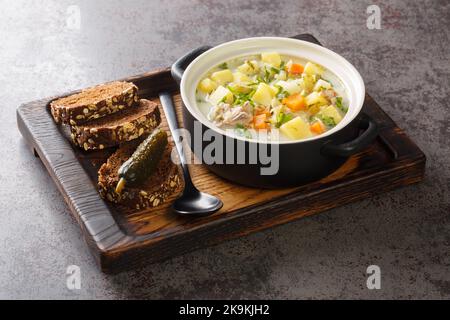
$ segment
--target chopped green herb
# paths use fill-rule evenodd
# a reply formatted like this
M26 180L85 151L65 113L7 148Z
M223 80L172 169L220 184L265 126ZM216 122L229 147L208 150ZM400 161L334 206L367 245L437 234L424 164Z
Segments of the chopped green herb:
M245 61L245 62L253 71L255 68L252 63L248 60Z
M268 83L270 80L271 73L266 67L264 70L264 82Z
M283 70L286 64L286 62L285 61L281 61L279 69L282 70Z
M270 70L272 73L276 74L280 72L280 69L274 68L276 67L271 67Z
M273 86L277 88L277 92L276 95L280 94L283 90L283 87L279 85L275 85Z
M225 61L224 63L220 64L218 67L221 69L228 69L228 65Z
M227 89L233 93L234 95L238 95L239 94L233 87L229 86L227 86Z
M236 105L241 105L246 102L249 101L253 106L253 102L251 100L252 97L256 90L254 89L247 93L244 93L238 92L234 89L232 87L228 86L228 88L233 94L235 99L233 104Z
M276 122L275 124L276 128L278 128L285 123L289 121L293 118L293 116L292 114L288 114L281 112L277 114L276 118Z
M338 108L345 113L348 111L348 108L344 106L343 107L342 101L342 97L336 97L336 107Z
M336 122L335 121L332 117L324 116L317 116L317 118L319 118L322 122L322 123L328 127L332 127L336 126Z
M275 85L275 86L278 90L276 94L276 98L279 100L280 100L289 96L289 93L283 89L284 88L278 85Z

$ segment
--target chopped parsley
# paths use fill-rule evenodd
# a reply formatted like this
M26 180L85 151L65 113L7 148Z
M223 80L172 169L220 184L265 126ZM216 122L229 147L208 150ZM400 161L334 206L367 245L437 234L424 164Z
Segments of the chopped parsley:
M277 74L280 72L280 69L273 67L271 67L270 70L272 73Z
M344 106L343 107L342 101L342 97L336 97L336 107L338 108L345 113L348 111L348 108Z
M322 121L322 123L328 127L332 127L336 126L336 124L335 120L331 117L325 116L315 116Z
M263 77L264 82L269 83L267 82L271 82L270 81L271 72L266 68L264 68L264 79Z
M223 69L228 69L228 64L225 62L221 64L218 66L218 68Z
M233 93L234 95L238 95L238 93L233 87L229 86L227 86L227 89Z
M279 100L283 100L281 99L288 97L290 95L289 92L285 91L282 86L278 85L275 85L275 86L278 90L276 94L276 98Z
M254 89L247 93L238 92L238 91L233 88L229 86L227 87L233 94L235 99L233 104L236 105L241 105L246 102L249 101L251 105L253 105L253 101L251 99L256 90Z
M263 76L259 75L257 77L257 81L260 82L269 83L274 77L276 73L277 75L280 71L280 70L274 67L267 68L269 67L265 66L264 69L264 74Z
M245 63L253 70L255 70L255 68L252 63L248 60L246 60Z
M278 128L285 123L289 121L293 118L293 116L292 114L288 114L281 112L277 114L276 118L276 122L275 124L276 128Z

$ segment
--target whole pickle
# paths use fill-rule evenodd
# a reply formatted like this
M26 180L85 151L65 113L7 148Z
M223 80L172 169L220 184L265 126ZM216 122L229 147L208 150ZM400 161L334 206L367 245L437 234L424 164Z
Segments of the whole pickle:
M140 144L130 158L122 164L118 171L119 181L116 187L116 192L120 194L125 186L136 186L144 182L156 171L158 164L161 159L168 142L167 133L160 129L156 129Z

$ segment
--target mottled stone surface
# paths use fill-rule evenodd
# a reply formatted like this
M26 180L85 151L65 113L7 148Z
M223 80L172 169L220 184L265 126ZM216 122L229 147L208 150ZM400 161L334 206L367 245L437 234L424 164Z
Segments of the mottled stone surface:
M450 69L449 34L450 6L448 1L375 1L381 6L382 30L368 30L366 8L372 1L243 1L16 1L2 0L0 67L0 155L0 298L289 298L450 298L450 145L449 89ZM20 103L169 65L181 54L201 44L212 44L243 37L269 35L289 36L303 32L312 33L325 45L346 57L361 71L368 91L417 143L428 157L426 178L424 182L279 227L123 274L108 277L98 271L60 194L39 159L33 157L16 128L15 111ZM81 266L82 290L71 291L66 288L66 267L72 264ZM365 269L372 264L380 265L382 275L381 290L367 290ZM66 8L73 4L78 5L81 13L80 30L74 29Z

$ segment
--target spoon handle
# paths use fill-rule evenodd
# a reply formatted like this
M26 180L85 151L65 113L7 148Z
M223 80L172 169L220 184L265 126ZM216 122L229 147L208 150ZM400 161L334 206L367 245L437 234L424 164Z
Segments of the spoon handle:
M169 92L165 91L159 94L160 101L164 111L168 125L172 135L180 160L181 166L182 166L185 183L185 189L194 188L189 171L183 147L183 143L182 139L181 130L179 128L174 105L173 104L172 96Z

